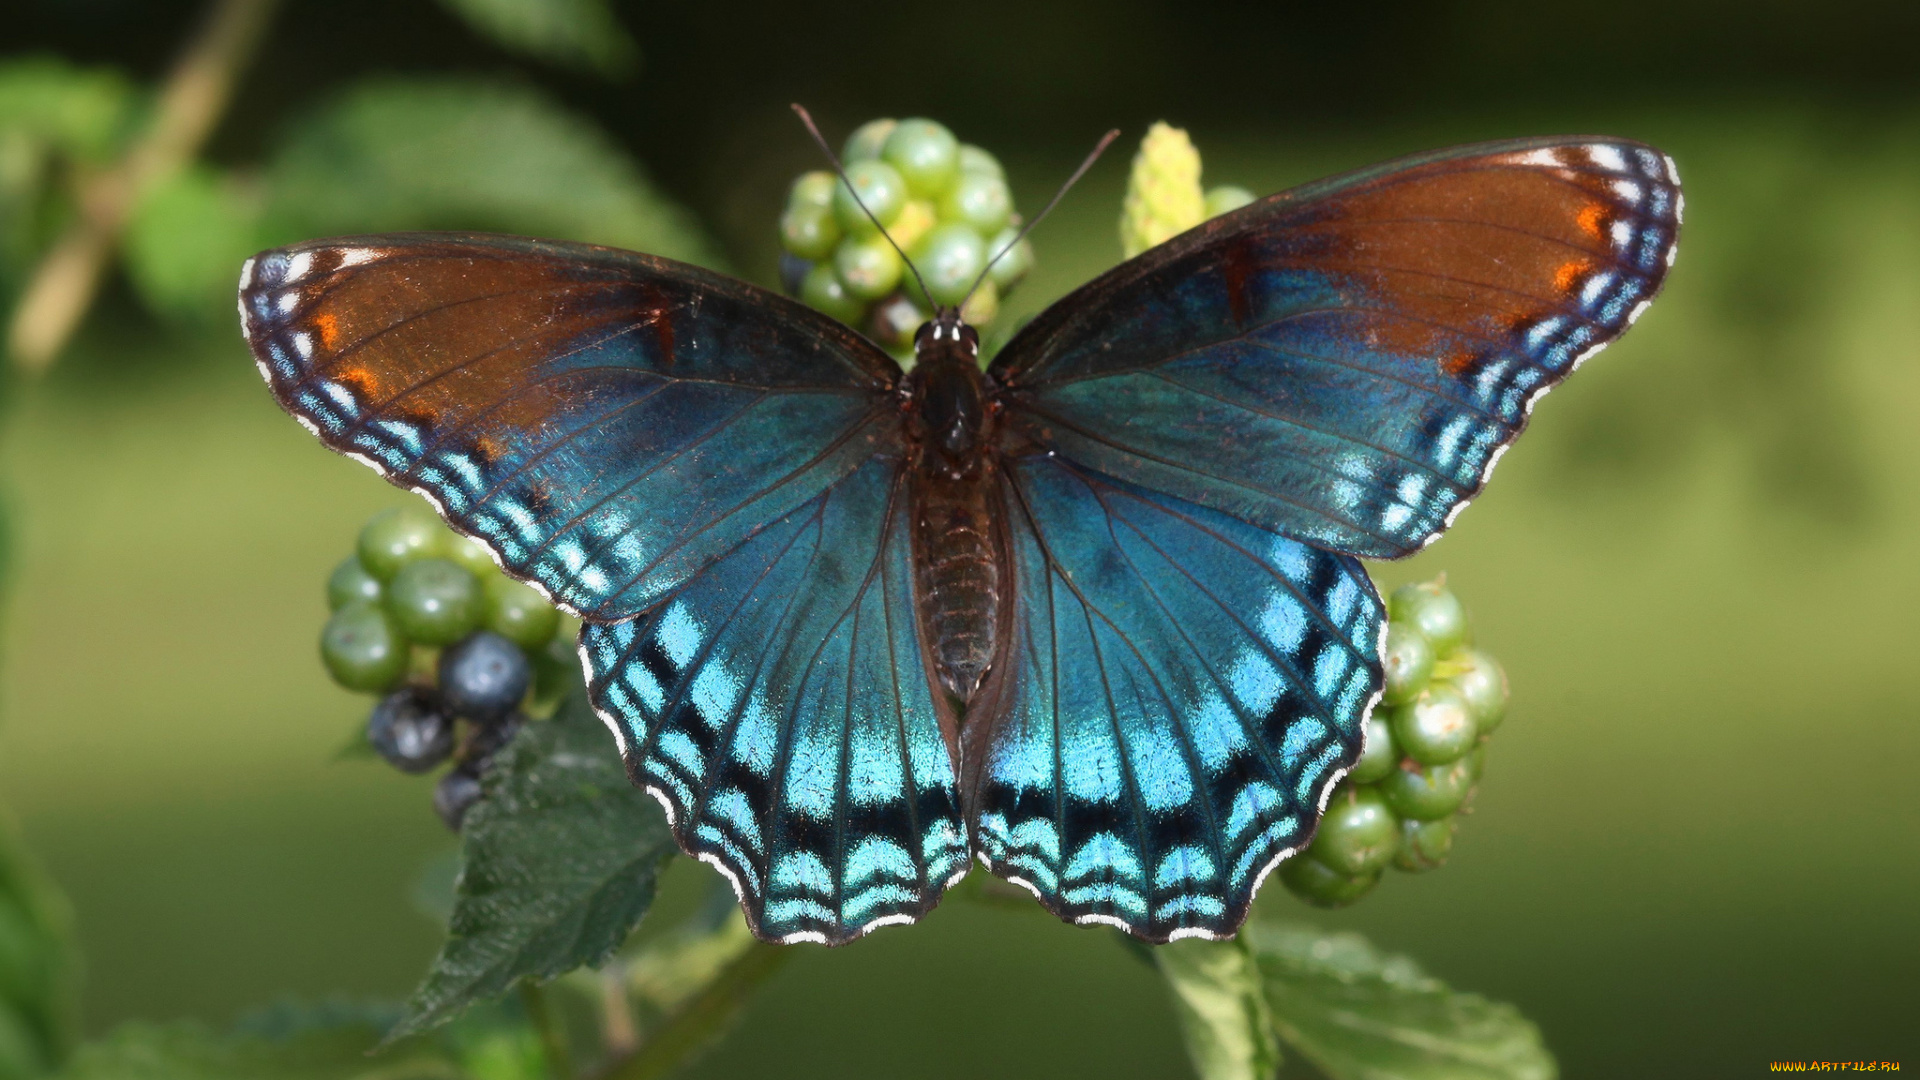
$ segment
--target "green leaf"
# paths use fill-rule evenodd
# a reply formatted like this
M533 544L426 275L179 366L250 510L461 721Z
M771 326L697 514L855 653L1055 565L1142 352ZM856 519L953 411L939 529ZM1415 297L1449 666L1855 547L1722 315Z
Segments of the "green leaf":
M598 128L531 89L462 80L386 80L362 85L297 128L274 159L269 172L270 214L276 240L356 233L426 229L492 230L617 246L711 266L718 264L716 252L692 218L657 191L638 166Z
M1222 941L1187 941L1152 949L1154 961L1172 989L1185 1043L1196 1074L1204 1080L1271 1080L1282 1061L1256 960L1242 939Z
M441 0L442 4L478 31L504 46L564 66L584 68L610 76L629 74L635 67L640 54L632 38L618 22L606 0Z
M131 132L136 117L138 93L119 72L106 68L83 69L53 57L36 57L0 62L0 141L21 136L90 163L101 163L117 152Z
M1276 1032L1332 1080L1551 1080L1558 1075L1556 1063L1544 1046L1538 1028L1509 1005L1454 991L1426 974L1408 957L1382 954L1363 938L1351 933L1327 934L1305 926L1249 923L1240 936L1257 960Z
M573 695L549 721L527 723L486 777L486 797L470 811L464 830L463 861L446 943L394 1032L395 1037L444 1024L472 1003L502 995L522 978L549 979L580 966L600 963L623 941L652 905L660 866L677 848L658 805L630 783L612 740L581 695Z
M71 934L71 919L63 897L16 839L10 822L0 818L0 1079L38 1075L59 1064L71 1048L77 1028L77 957Z
M110 69L83 69L54 58L29 58L0 62L0 301L23 285L26 273L63 218L73 213L71 194L55 181L72 178L74 170L60 168L61 158L91 166L102 166L120 150L133 130L140 98L128 80Z
M123 256L131 281L147 305L160 314L203 321L230 319L236 266L262 247L259 199L235 179L206 166L192 164L143 196L123 237Z

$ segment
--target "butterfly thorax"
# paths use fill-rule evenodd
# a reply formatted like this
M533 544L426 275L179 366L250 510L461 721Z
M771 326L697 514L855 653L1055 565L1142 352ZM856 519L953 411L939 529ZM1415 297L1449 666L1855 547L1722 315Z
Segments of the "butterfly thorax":
M907 434L912 456L910 497L920 634L937 684L960 705L972 697L990 668L1001 633L1002 599L1007 596L1005 541L993 500L997 499L997 479L990 447L994 412L978 362L977 335L954 315L945 312L916 336L916 366L907 380Z

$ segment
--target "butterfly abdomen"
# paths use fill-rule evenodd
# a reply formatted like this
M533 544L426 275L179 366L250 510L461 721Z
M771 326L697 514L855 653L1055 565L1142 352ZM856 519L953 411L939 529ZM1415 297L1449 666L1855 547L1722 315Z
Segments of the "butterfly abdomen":
M916 477L914 505L915 545L925 556L916 560L922 637L928 645L936 677L946 692L962 703L970 698L991 664L999 634L998 615L1004 587L997 524L988 502L991 466L983 457L978 476L957 480L929 472Z

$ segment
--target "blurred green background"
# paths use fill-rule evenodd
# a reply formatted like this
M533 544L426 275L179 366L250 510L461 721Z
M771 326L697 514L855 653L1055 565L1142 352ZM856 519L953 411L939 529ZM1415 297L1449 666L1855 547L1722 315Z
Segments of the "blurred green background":
M1374 567L1383 587L1445 571L1511 675L1516 701L1451 864L1432 876L1396 876L1353 910L1310 914L1273 886L1261 903L1410 952L1453 985L1514 1002L1541 1024L1568 1077L1750 1075L1778 1058L1920 1061L1920 703L1913 677L1920 628L1920 104L1920 9L1910 3L1738 4L1701 0L1540 7L1503 0L1334 6L980 1L961 7L622 4L635 52L614 31L515 50L474 29L508 0L290 0L272 23L195 171L143 213L77 337L44 377L4 376L0 480L10 536L0 714L0 797L74 903L85 958L88 1031L132 1017L222 1019L278 994L399 996L425 968L438 932L406 899L424 860L452 844L427 807L428 785L366 763L333 761L367 704L331 686L315 659L324 578L368 514L402 496L317 444L273 406L238 340L229 291L238 259L264 243L359 228L473 226L589 238L698 258L770 284L784 184L818 159L784 105L808 102L835 139L873 115L932 115L1004 158L1020 205L1036 209L1101 130L1165 119L1191 129L1212 182L1266 191L1405 152L1479 138L1591 130L1653 141L1677 158L1688 193L1686 230L1668 291L1628 338L1549 400L1491 488L1444 541L1409 563ZM1187 1068L1159 980L1100 931L1072 929L1039 915L949 902L922 926L803 956L785 968L699 1075L1177 1076ZM15 0L0 26L0 62L38 56L123 79L130 124L203 13L198 3ZM1039 266L1009 307L1030 312L1113 262L1127 151L1115 151L1036 234ZM57 206L5 237L7 305L70 211Z

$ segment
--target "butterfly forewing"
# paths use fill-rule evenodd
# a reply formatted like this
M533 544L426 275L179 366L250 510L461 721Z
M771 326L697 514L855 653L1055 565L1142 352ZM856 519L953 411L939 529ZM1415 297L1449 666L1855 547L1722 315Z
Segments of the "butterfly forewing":
M367 462L393 482L428 495L454 527L487 543L510 572L531 580L572 609L597 618L627 617L649 606L760 525L801 505L871 456L897 368L885 354L837 322L753 286L668 260L583 245L452 234L322 240L261 254L244 269L240 301L244 327L264 375L280 403L334 448Z
M1402 557L1433 539L1482 486L1498 454L1518 435L1535 400L1632 323L1660 286L1672 257L1681 208L1677 177L1668 158L1637 143L1595 140L1533 140L1458 149L1414 158L1271 197L1201 226L1109 272L1044 312L1001 351L992 368L1018 433L1094 469L1197 502L1314 544L1367 557Z

